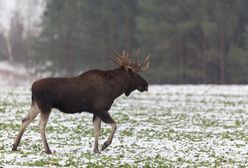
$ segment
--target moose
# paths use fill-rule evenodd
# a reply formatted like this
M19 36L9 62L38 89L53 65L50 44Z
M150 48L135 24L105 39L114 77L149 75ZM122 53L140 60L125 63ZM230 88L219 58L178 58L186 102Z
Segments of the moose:
M94 147L94 153L99 153L98 142L101 126L101 121L111 126L111 132L106 142L102 146L102 150L106 149L112 142L114 134L117 128L116 122L113 120L108 111L109 111L115 99L124 93L128 97L135 89L141 92L148 91L148 84L146 80L141 77L138 73L149 68L149 56L147 56L143 63L138 63L137 58L135 62L129 58L129 54L124 50L122 54L121 54L114 50L114 55L109 57L112 61L118 65L118 68L107 70L89 70L76 77L65 78L46 78L38 80L33 83L31 88L32 94L32 100L31 107L28 113L24 118L18 134L12 147L12 151L16 151L26 127L33 121L38 114L40 114L39 129L45 151L48 155L52 153L49 147L45 134L45 130L51 110L55 108L62 112L71 114L85 112L93 113L94 138L95 136Z

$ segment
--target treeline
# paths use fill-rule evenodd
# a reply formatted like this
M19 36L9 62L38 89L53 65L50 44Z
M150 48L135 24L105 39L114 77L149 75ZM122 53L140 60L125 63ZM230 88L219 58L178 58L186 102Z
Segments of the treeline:
M137 24L140 36L142 46L146 48L151 48L154 55L154 64L160 65L157 70L153 71L154 76L159 73L160 78L153 78L153 81L159 82L180 83L214 83L221 84L240 83L248 83L248 71L247 67L248 59L247 53L248 41L247 23L248 16L246 12L248 5L248 1L242 0L201 0L179 1L166 1L161 0L155 2L146 0L140 2L140 6L141 14L139 15Z
M142 75L146 76L150 83L159 83L180 84L184 83L201 84L206 84L210 83L219 84L244 84L248 83L248 16L247 12L248 6L248 0L190 0L186 1L180 0L158 0L154 1L148 0L82 0L46 0L46 7L42 19L42 23L38 26L40 30L39 35L29 39L28 44L24 51L30 54L21 54L28 57L14 60L19 61L23 61L37 68L37 72L48 71L55 73L61 73L74 74L92 68L107 68L111 66L106 57L113 48L121 52L124 48L134 55L137 49L141 49L143 59L147 54L151 53L151 59L150 70Z
M44 4L43 0L17 0L7 4L6 0L0 0L0 16L1 20L0 25L0 61L8 61L12 64L18 63L19 64L24 64L25 66L29 66L33 65L36 59L36 51L34 47L36 42L39 38L42 27L38 22L40 14L42 11ZM15 4L13 9L11 8L11 13L8 12L10 9L5 9L8 4ZM11 19L7 22L9 17Z

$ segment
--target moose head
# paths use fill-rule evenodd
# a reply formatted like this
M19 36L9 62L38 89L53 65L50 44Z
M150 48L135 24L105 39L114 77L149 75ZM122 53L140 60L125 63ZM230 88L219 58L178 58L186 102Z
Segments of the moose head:
M138 56L139 54L137 52L136 60L134 61L129 58L129 54L124 50L122 54L119 53L115 50L112 51L116 54L115 55L111 57L111 56L109 57L113 62L122 67L125 68L127 76L128 76L129 84L128 88L125 92L125 96L129 96L132 91L137 90L141 92L146 91L148 91L148 85L147 81L140 76L139 73L148 69L149 69L149 67L150 59L149 61L150 55L147 56L143 63L139 63L138 60Z

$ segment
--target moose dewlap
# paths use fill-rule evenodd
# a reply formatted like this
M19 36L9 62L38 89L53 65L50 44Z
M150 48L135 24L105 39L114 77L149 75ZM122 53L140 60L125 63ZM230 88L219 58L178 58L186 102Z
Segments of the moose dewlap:
M124 93L127 97L132 91L137 90L141 92L148 91L148 83L137 73L149 69L149 55L143 63L138 63L137 60L135 62L130 60L128 54L124 51L122 55L116 52L114 57L110 57L110 59L120 66L116 69L103 71L104 70L90 70L78 76L69 78L46 78L34 82L32 86L32 102L31 107L28 113L24 118L18 134L12 148L13 151L17 150L19 144L22 136L26 128L35 118L40 113L39 129L46 154L50 154L51 152L46 139L45 130L52 108L56 108L65 113L73 113L88 112L93 114L94 136L95 136L94 149L94 153L99 153L98 142L99 134L100 136L101 121L110 125L112 130L107 140L102 146L102 150L108 147L112 142L115 131L117 127L115 122L108 112L115 99Z

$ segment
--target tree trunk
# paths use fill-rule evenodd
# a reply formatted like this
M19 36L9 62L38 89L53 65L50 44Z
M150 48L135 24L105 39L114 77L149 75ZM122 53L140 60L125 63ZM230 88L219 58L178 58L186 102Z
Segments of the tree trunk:
M6 41L7 49L7 53L8 61L12 64L14 61L12 50L12 48L10 42L9 36L7 36L5 37Z
M206 84L208 79L207 78L207 61L206 46L206 39L203 33L202 34L202 63L203 77L203 83Z
M73 66L74 59L74 55L72 49L72 45L71 34L70 30L68 30L67 35L66 41L65 44L66 55L65 56L64 64L66 68L66 72L68 75L72 75L74 71Z
M220 35L220 63L219 61L220 65L220 84L224 84L225 82L225 64L224 60L225 61L224 59L225 41L225 35L223 30L221 30Z
M181 37L178 36L177 39L177 48L176 46L177 50L177 54L179 65L179 82L180 84L184 83L184 72L185 74L184 69L184 65L183 52L182 41Z
M129 45L130 42L129 41L130 37L129 39L130 35L129 30L130 32L129 27L129 18L127 15L124 20L124 40L123 38L124 42L124 45L127 50L128 50L130 46Z

